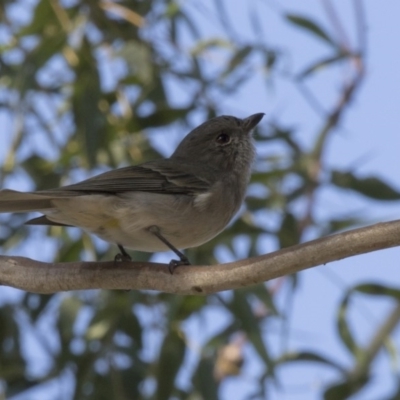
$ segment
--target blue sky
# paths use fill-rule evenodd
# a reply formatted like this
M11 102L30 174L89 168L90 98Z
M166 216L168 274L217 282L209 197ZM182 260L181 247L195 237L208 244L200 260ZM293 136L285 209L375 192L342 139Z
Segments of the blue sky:
M397 0L388 0L384 2L366 2L367 36L367 68L365 80L339 130L332 135L328 148L327 165L345 169L356 169L360 176L377 175L400 189L399 159L400 139L399 131L400 123L400 49L398 45L400 4ZM339 342L335 326L337 307L345 289L361 282L370 281L398 285L400 249L396 248L343 260L302 272L300 276L300 286L295 296L289 327L288 349L311 349L334 356L345 365L351 366L351 359ZM223 99L221 105L224 113L243 117L256 112L265 112L268 118L273 116L288 125L298 127L297 134L305 147L309 146L322 121L297 89L282 78L276 78L274 86L267 90L260 90L265 84L266 77L258 72L256 62L254 76L239 95ZM298 72L329 51L326 45L284 22L278 15L286 10L324 20L329 28L329 21L319 0L305 0L301 2L283 0L274 2L255 2L268 42L287 50L290 55L285 60L285 68L291 72ZM318 212L321 217L335 214L364 216L372 221L384 221L400 217L400 203L380 203L366 200L355 194L325 190L319 197ZM270 399L276 400L315 400L320 398L320 389L335 376L327 369L302 364L284 369L280 375L287 392L272 391ZM388 300L370 302L359 296L351 308L351 321L360 342L367 344L375 330L394 305ZM394 372L399 370L398 361L390 362L387 356L382 352L373 366L375 386L353 397L362 400L374 399L379 395L389 395L393 389ZM244 349L253 362L244 365L244 377L227 379L223 384L222 399L239 399L253 386L258 367L257 357L250 345ZM342 71L339 67L320 74L308 84L320 95L320 101L328 110L338 91ZM247 2L236 0L226 3L237 31L245 41L254 38L247 16ZM350 2L338 2L338 13L344 20L350 42L355 44L356 38L353 9ZM0 163L4 158L5 151L8 147L16 121L10 121L6 115L0 113L0 124L5 133L0 134ZM217 25L209 22L206 14L191 0L184 5L201 21L206 36L211 37L219 34ZM269 325L266 329L272 329L267 339L279 346L279 329ZM38 258L37 251L28 244L23 255ZM397 349L400 345L400 333L397 329L392 342ZM212 312L209 317L210 334L216 327L213 323L216 317ZM9 187L24 188L22 180L9 182ZM204 9L212 9L215 3L210 0L202 2ZM44 245L50 257L52 245L50 237ZM154 258L160 261L169 260L169 255L161 254ZM285 289L278 294L278 302L284 303ZM171 95L178 102L182 92L178 90ZM273 243L265 242L266 251L273 250ZM222 261L228 261L231 255L222 253ZM175 131L177 140L186 132ZM197 321L188 330L196 331Z

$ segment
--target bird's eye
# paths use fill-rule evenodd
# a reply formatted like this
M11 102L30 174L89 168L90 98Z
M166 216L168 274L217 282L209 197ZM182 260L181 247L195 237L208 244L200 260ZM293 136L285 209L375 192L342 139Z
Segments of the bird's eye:
M218 144L226 144L230 143L231 139L230 135L229 135L225 133L222 133L217 136L216 140Z

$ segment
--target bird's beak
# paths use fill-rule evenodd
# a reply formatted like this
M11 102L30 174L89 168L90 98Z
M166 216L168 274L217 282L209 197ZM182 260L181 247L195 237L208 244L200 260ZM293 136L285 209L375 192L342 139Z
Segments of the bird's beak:
M248 132L249 132L256 127L261 120L265 114L263 113L256 113L244 119L243 120L243 128Z

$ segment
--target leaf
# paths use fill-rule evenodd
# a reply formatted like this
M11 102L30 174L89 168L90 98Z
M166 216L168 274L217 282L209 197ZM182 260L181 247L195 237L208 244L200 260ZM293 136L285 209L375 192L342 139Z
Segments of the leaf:
M347 318L347 311L348 305L350 298L350 293L348 293L342 301L338 311L337 326L338 332L342 341L349 351L355 356L356 356L359 351L359 347L357 345L355 341L348 325Z
M0 347L1 351L0 364L0 375L7 383L9 393L14 392L18 392L24 389L24 388L19 387L29 383L24 383L24 379L26 372L26 362L21 352L20 328L16 321L16 309L12 306L3 303L0 308Z
M303 351L301 352L295 352L283 354L276 362L278 364L285 365L290 362L302 362L306 361L310 362L314 362L327 365L335 369L344 375L346 373L346 369L339 364L319 354L312 352Z
M93 167L96 163L96 158L98 150L105 146L106 132L106 118L103 112L100 110L99 105L102 95L100 85L100 77L97 68L97 64L92 52L91 44L85 39L79 52L79 63L75 69L76 78L73 85L72 106L73 113L76 126L76 133L86 153L88 164Z
M362 293L371 295L382 296L382 295L391 297L398 301L400 301L400 290L394 287L391 287L378 284L374 283L364 283L366 284L362 284L358 285L351 289L351 291L356 291Z
M34 10L34 14L32 20L29 25L26 26L20 30L18 36L25 36L29 35L42 34L43 32L48 26L49 21L52 21L53 24L58 22L52 6L51 1L47 0L41 0L36 6Z
M282 221L281 226L277 234L280 244L280 248L283 248L298 244L300 240L300 234L297 220L291 212L287 212Z
M59 314L57 326L58 330L60 334L62 345L64 348L68 347L74 335L73 331L76 319L78 314L82 307L82 301L78 297L74 296L67 296L61 303L59 310Z
M134 349L137 351L142 348L143 343L142 342L142 327L136 315L132 311L128 309L129 310L125 310L121 316L118 328L125 332L135 343Z
M194 56L198 56L203 54L204 52L214 48L219 49L232 49L232 43L229 41L223 40L219 38L210 38L212 39L207 39L199 40L195 43L194 47L191 50L191 55Z
M347 229L354 226L359 225L363 222L362 219L358 218L345 218L339 219L333 219L329 221L328 222L328 226L325 235L333 233L339 231Z
M302 71L296 78L300 80L303 79L312 73L321 70L330 65L338 62L341 61L347 57L348 57L348 53L344 52L339 52L339 53L333 56L324 58L314 63Z
M335 186L346 189L350 189L370 198L377 200L385 200L387 201L400 200L400 192L396 190L381 180L375 177L361 178L356 177L352 172L332 171L331 181Z
M261 358L265 363L268 368L268 375L274 375L274 364L267 351L259 325L259 321L255 316L244 291L240 290L236 290L233 294L233 299L229 306L229 308L233 315L240 321L241 327L256 350Z
M203 400L219 400L218 391L219 385L216 381L213 374L214 368L214 361L209 358L201 358L196 371L193 377L193 382L195 386L201 395Z
M145 129L150 127L154 128L155 127L164 126L172 123L178 120L183 119L188 115L189 109L187 108L163 109L159 109L148 116L142 117L137 116L136 119L139 129Z
M181 333L174 329L171 329L165 337L161 349L156 373L157 387L155 399L160 400L168 400L172 394L174 389L174 384L176 376L182 364L185 355L186 345Z
M324 400L335 400L348 399L352 395L356 393L364 386L369 382L369 376L363 376L355 381L351 380L334 385L333 385L326 390L324 394Z
M124 46L115 54L124 60L127 68L127 74L131 80L136 79L136 82L129 82L132 83L137 83L145 86L151 84L153 81L154 67L152 59L152 54L151 50L147 44L139 41L132 40L124 44ZM128 80L122 80L123 83L128 83Z
M253 46L244 46L235 53L230 60L228 65L225 70L221 75L221 79L225 78L230 74L238 67L243 65L245 59L251 54L253 50Z
M317 23L308 18L297 15L291 14L286 14L286 18L292 23L297 26L311 33L335 47L338 47L334 40L328 35L324 29L320 27Z

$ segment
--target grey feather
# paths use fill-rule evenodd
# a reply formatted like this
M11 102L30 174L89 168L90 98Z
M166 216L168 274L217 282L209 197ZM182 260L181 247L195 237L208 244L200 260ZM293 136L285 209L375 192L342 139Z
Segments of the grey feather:
M44 210L49 209L53 207L51 203L51 197L28 192L29 193L20 192L12 190L5 189L0 191L0 212L28 212L36 210Z

